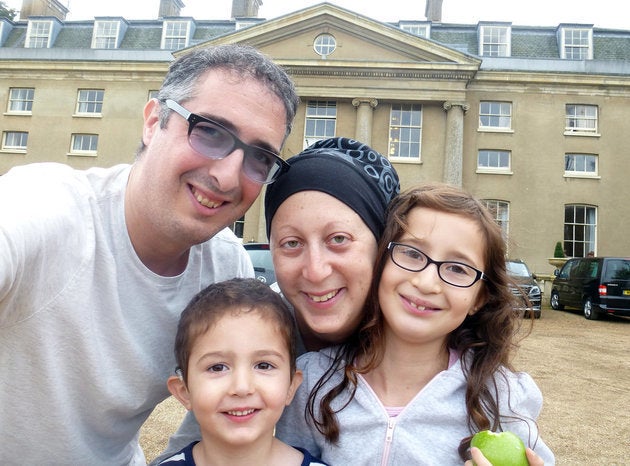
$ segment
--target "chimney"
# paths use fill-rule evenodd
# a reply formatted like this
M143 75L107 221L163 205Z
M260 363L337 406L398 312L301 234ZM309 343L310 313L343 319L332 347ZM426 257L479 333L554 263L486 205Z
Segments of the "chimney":
M231 16L233 19L238 18L254 18L258 17L258 11L259 7L263 4L263 0L232 0L232 9Z
M442 16L442 0L426 0L425 15L427 20L434 22L441 22Z
M171 17L175 17L180 16L181 9L185 7L185 5L182 0L160 0L159 11L158 18Z
M20 12L20 19L26 19L31 16L52 16L57 18L62 21L64 21L69 11L67 7L57 0L23 0Z

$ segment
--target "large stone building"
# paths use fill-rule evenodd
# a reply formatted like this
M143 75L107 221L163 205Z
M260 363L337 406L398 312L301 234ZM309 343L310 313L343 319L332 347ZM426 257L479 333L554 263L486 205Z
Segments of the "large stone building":
M385 23L324 2L268 21L258 17L259 0L233 0L232 20L212 20L179 16L182 0L155 0L159 19L129 21L122 17L98 17L88 21L65 21L66 8L56 0L24 0L23 10L30 14L15 21L0 19L0 130L0 174L19 164L48 161L63 162L79 168L131 162L140 139L143 103L157 90L171 59L191 48L232 42L253 44L288 70L296 83L302 102L282 155L287 158L318 138L347 135L364 141L388 156L399 172L403 187L434 180L461 185L486 202L504 229L511 257L525 259L537 273L548 274L554 269L548 262L557 241L562 241L567 255L630 255L630 210L625 208L630 191L624 164L630 141L630 31L603 29L587 24L560 24L556 27L517 26L504 22L481 22L475 25L442 23L440 8L426 8L427 19ZM260 199L236 228L245 241L266 240Z

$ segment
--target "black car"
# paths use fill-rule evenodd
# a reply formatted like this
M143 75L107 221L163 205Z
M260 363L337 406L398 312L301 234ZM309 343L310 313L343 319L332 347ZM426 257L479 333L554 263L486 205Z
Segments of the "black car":
M506 260L506 267L508 274L513 283L510 286L512 293L518 297L519 305L515 308L518 312L522 312L525 317L529 317L532 312L535 318L540 318L541 314L542 293L541 289L536 280L536 276L531 272L526 263L520 260Z
M550 297L550 304L553 309L560 310L565 307L581 309L586 319L595 320L604 314L630 316L630 258L618 257L585 257L569 259L560 270L556 270Z
M275 284L276 278L270 248L268 243L244 243L244 247L248 253L254 266L255 278L269 285Z

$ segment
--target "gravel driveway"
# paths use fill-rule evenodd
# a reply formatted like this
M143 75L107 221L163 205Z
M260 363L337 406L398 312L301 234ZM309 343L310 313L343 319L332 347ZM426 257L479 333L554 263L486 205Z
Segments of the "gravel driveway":
M522 343L515 361L516 368L530 373L541 388L545 401L539 424L543 439L555 453L558 465L630 465L630 331L630 319L610 318L597 321L588 321L577 311L555 311L544 307L541 319L535 321L532 332ZM141 443L149 461L162 451L169 436L178 426L185 410L171 397L159 406L142 428Z

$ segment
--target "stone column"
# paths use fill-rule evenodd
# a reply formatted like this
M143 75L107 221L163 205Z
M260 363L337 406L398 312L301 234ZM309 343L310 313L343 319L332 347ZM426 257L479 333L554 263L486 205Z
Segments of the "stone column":
M465 113L470 108L469 104L462 102L444 102L443 107L447 113L446 124L446 132L444 162L443 177L444 182L455 186L462 187L463 157L463 134L464 124L463 117Z
M351 104L357 109L355 139L356 139L368 145L371 145L372 124L373 118L373 109L379 104L376 98L354 98Z

